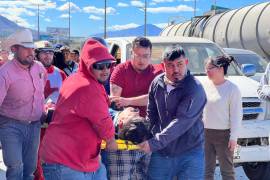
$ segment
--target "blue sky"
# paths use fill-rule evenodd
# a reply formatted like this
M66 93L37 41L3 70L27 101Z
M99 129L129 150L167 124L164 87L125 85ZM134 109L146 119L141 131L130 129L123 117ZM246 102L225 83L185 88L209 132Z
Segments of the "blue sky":
M45 32L47 27L68 27L68 6L69 0L0 0L0 14L17 23L28 28L37 29L37 1L40 5L40 30ZM71 36L88 36L97 33L103 32L104 24L104 0L70 0L71 12ZM107 29L110 31L139 26L144 24L144 12L142 6L144 6L144 0L107 0ZM169 19L177 19L177 21L189 20L193 16L194 10L194 0L147 0L148 11L147 16L147 23L154 24L162 28L167 24ZM216 5L234 9L250 5L257 3L268 2L267 0L216 0ZM196 15L202 15L204 11L208 11L215 0L197 0Z

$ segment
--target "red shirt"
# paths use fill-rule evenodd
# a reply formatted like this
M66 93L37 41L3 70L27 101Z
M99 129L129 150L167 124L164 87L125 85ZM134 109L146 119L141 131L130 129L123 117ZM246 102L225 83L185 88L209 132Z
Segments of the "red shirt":
M135 71L131 63L131 61L128 61L124 63L117 66L116 67L113 72L111 76L110 82L122 88L122 91L121 96L126 98L139 96L147 94L151 83L156 76L161 73L162 73L161 69L156 69L153 65L149 65L143 72L139 73ZM140 115L144 117L146 116L146 106L139 106L141 107L136 107L140 109Z
M52 121L47 129L41 145L40 154L43 161L47 163L51 163L62 164L78 171L85 172L95 172L99 167L99 154L102 139L107 140L113 137L115 132L112 120L108 110L108 97L102 84L99 83L93 74L89 70L93 63L114 58L109 53L106 47L94 40L88 40L83 47L82 51L79 71L65 80L61 89L59 99L58 99Z

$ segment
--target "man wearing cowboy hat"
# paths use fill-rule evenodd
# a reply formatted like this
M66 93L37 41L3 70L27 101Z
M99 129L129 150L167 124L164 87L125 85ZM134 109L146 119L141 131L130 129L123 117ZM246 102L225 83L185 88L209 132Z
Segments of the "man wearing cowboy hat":
M46 71L42 64L34 60L34 45L31 31L26 29L13 33L3 42L4 46L10 48L14 55L14 59L8 62L0 69L0 138L2 145L3 156L4 162L7 167L6 176L7 180L28 180L33 179L33 173L36 167L38 144L39 146L40 126L40 120L43 114L44 104L44 89L46 81Z

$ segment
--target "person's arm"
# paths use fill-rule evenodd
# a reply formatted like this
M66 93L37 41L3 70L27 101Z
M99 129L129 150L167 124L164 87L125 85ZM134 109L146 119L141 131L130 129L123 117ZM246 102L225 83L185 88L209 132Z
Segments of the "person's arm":
M1 83L0 88L0 106L1 106L7 94L7 93L9 86L9 80L8 82L7 78L4 77L3 74L0 74L0 85Z
M184 99L179 103L175 119L171 120L167 127L163 129L160 133L155 134L154 137L149 140L149 145L152 152L165 148L169 143L186 133L196 122L201 120L201 118L204 106L206 102L206 98L205 94L203 90L198 91L193 93L188 96L184 97Z
M230 139L235 140L237 140L238 134L238 132L241 126L242 117L243 117L242 99L240 90L237 88L235 88L231 94L231 97L229 106L230 127L231 125L230 129L231 133L230 134Z
M113 83L110 83L110 90L111 96L113 96L120 97L122 92L122 87L119 86Z
M235 88L232 92L230 97L231 97L229 107L230 126L230 139L228 144L228 148L232 151L236 148L238 135L239 131L241 127L242 115L243 117L242 100L240 90L237 88Z
M267 66L266 70L262 77L261 78L260 83L257 90L258 95L260 99L266 100L270 100L270 86L268 82L269 82L270 68L270 62Z
M118 107L136 106L146 106L148 101L148 94L144 94L146 95L143 95L135 97L126 98L117 96L111 96L111 98L110 98L112 102L114 101Z

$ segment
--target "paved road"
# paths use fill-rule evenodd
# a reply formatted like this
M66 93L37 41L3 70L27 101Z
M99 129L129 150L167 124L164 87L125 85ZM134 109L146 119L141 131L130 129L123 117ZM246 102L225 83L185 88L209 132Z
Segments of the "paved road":
M2 152L0 149L0 180L6 180L5 176L5 172L6 168L4 165L2 158ZM245 175L244 171L243 171L242 167L238 167L234 169L236 169L236 179L239 180L248 180L248 179ZM217 168L215 174L215 180L219 180L223 179L221 177L219 168Z

